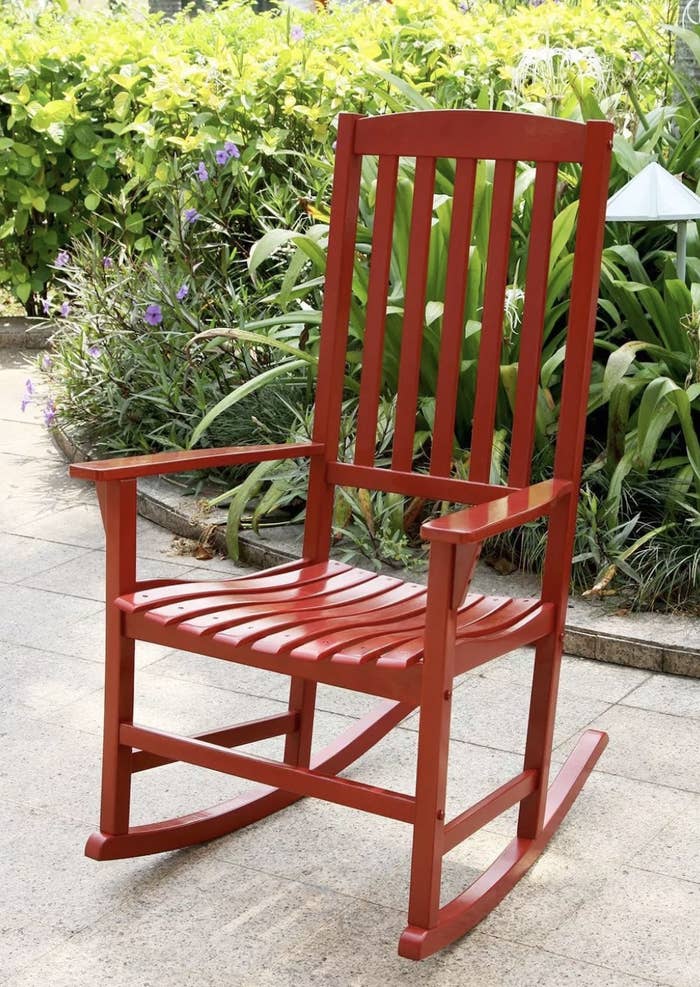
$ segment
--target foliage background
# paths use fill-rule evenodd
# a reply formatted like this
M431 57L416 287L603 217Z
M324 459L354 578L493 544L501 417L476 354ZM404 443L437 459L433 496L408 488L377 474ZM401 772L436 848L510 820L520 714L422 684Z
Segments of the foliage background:
M617 131L611 193L654 158L698 188L698 98L673 70L675 3L581 0L501 3L406 0L396 3L331 6L327 12L256 15L248 2L238 2L169 23L120 9L105 32L102 16L66 12L51 4L36 18L8 14L0 40L0 277L31 310L61 315L62 327L49 373L58 420L102 452L178 447L189 443L303 437L309 431L335 120L340 109L373 112L432 106L494 107L570 117L614 119ZM699 588L698 322L700 247L694 225L689 239L689 287L674 278L672 228L608 227L574 583L598 593L622 589L631 606L688 606ZM406 564L422 506L350 490L339 502L337 524L344 542L384 561ZM303 508L304 478L297 466L260 469L222 497L231 501L231 544L251 497L258 497L254 520L281 506L296 517ZM547 432L556 429L561 341L555 295L541 386L541 475L547 475ZM540 563L544 528L534 523L491 549L534 570ZM517 331L504 351L496 449L506 449L510 418L507 381L518 357ZM430 427L430 406L419 409L416 463L420 464ZM392 389L388 378L379 453L391 437ZM455 471L468 453L468 403L455 450ZM518 251L511 269L512 325L518 327ZM474 312L464 352L478 345L478 312ZM568 235L561 240L562 285L571 244ZM523 177L522 217L525 224L530 193ZM374 178L367 174L363 192L370 204ZM346 413L354 411L351 366ZM158 306L159 322L146 321L148 306ZM362 300L362 265L357 266L356 291ZM223 156L227 143L236 145L240 157ZM400 308L401 278L393 283Z

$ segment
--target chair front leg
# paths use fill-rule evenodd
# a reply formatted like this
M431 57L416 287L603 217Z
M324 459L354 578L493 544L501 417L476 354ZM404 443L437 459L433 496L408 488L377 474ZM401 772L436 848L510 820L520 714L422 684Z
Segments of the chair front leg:
M118 835L129 832L132 749L120 742L121 724L133 722L135 642L122 635L122 614L113 602L120 595L133 589L136 581L136 481L101 482L96 485L106 536L106 578L105 582L106 626L104 721L100 828L103 834Z
M289 764L308 768L310 764L317 686L315 682L292 676L290 684L289 703L289 711L298 714L298 721L296 729L293 733L287 735L284 751L284 761Z
M478 546L457 546L435 542L431 547L426 618L423 681L421 697L416 784L416 799L408 919L408 923L428 930L437 924L440 901L448 759L457 611L472 575L479 550Z

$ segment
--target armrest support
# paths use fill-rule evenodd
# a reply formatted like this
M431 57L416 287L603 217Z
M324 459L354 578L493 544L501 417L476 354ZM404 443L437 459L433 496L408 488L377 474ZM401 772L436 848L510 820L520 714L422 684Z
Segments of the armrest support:
M421 535L424 539L459 544L479 543L489 537L513 528L535 518L548 514L555 503L563 497L571 493L573 487L569 481L549 480L524 488L500 498L459 511L424 523L421 528Z
M95 481L121 481L145 476L180 472L241 464L320 455L325 448L322 443L309 442L280 444L239 446L166 452L147 455L120 457L106 460L77 463L70 466L69 472L72 477Z

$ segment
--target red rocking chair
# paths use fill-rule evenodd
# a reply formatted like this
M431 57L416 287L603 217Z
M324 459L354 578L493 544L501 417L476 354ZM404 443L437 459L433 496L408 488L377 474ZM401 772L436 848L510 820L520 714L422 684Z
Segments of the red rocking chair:
M515 114L455 110L368 117L341 115L338 135L313 440L309 443L185 451L72 465L71 476L95 481L106 532L106 690L100 830L88 839L86 855L103 861L182 848L228 834L309 795L403 821L414 828L407 927L399 939L399 953L418 960L456 940L486 916L529 868L561 822L607 742L605 734L587 730L549 788L548 780L586 413L612 134L608 122L577 123ZM136 581L135 568L136 481L139 476L295 457L309 457L310 473L302 559L262 572L216 582ZM136 639L290 675L288 712L192 737L179 736L133 722L134 648ZM444 816L453 681L457 675L519 647L533 644L536 651L523 771L450 821ZM336 484L473 506L422 524L422 536L431 544L427 589L328 559ZM581 163L581 183L560 417L552 480L530 485L541 348L559 164ZM519 361L507 486L489 483L517 161L535 162L536 170ZM425 323L425 287L436 171L440 158L455 161L453 215L446 272L438 380L428 474L412 470L421 349ZM478 160L495 161L488 252L468 481L451 476L475 184ZM401 157L416 160L392 461L389 468L375 466L375 441L380 394L397 178ZM174 819L133 827L129 824L131 775L172 762L184 762L262 783L250 796ZM338 451L363 155L379 158L357 430L353 462L340 462ZM548 543L540 598L527 600L466 595L481 544L489 537L541 516L548 517ZM415 794L399 794L338 776L417 707L420 713ZM442 855L514 804L520 805L516 837L481 877L450 903L440 907ZM317 757L310 756L317 682L382 697L384 702ZM234 751L235 747L282 734L285 738L283 763Z

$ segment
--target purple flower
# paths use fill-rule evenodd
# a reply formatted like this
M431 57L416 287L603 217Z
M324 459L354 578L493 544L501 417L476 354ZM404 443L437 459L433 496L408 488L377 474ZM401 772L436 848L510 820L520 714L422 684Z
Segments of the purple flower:
M236 159L240 158L240 150L234 142L227 140L224 145L224 150L229 158L233 158Z
M102 261L102 265L104 270L109 270L113 268L113 261L111 257L105 256Z
M469 11L469 7L468 3L462 1L459 5L459 11L464 14L468 12Z
M635 50L630 53L630 57L631 61L638 63L643 62L643 56L639 51Z
M303 29L300 25L295 25L291 27L290 36L290 40L294 42L302 41L305 36L305 33Z
M96 359L100 357L102 352L101 348L98 345L94 344L87 348L87 352L91 358Z
M41 301L42 308L44 315L49 315L51 306L48 298L42 298Z
M25 391L22 398L20 407L22 412L25 412L27 406L31 403L34 392L34 386L32 381L30 378L25 381Z
M176 294L177 301L182 301L188 296L189 292L189 288L187 284L183 283L178 290Z
M53 362L51 356L48 354L44 354L41 361L41 367L44 371L48 371L51 367Z
M55 404L52 398L49 398L43 412L44 421L46 426L50 427L53 423L57 415L57 412Z
M152 326L157 326L163 321L162 311L159 305L155 304L151 304L146 309L144 317L147 323Z
M54 266L60 268L66 267L70 262L70 255L68 251L62 250L57 255L54 262Z
M226 164L229 160L229 156L224 149L220 149L215 152L215 158L218 165L222 166Z
M60 313L62 317L66 318L70 314L71 308L70 304L65 300L60 307Z
M184 219L187 224L191 224L200 218L200 213L194 208L189 208L184 211Z
M198 165L195 173L200 182L206 182L209 178L209 174L206 167L205 163L201 160Z

